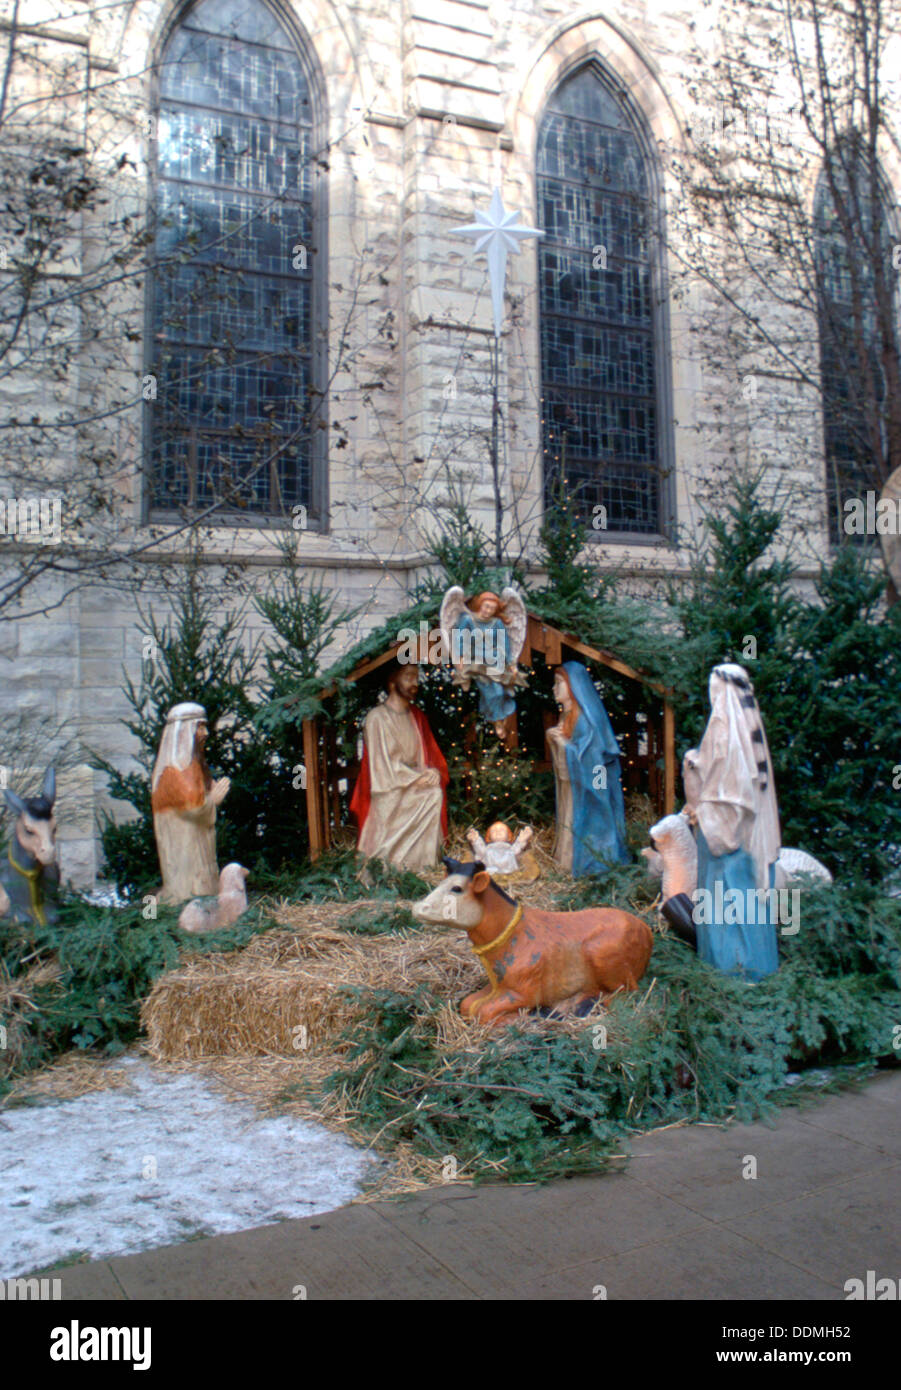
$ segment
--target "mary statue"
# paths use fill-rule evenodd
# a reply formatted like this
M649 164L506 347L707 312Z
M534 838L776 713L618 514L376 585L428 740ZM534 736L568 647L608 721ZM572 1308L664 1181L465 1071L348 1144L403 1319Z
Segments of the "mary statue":
M553 695L562 709L560 723L548 730L556 783L557 811L557 836L554 855L556 862L575 876L606 873L612 864L630 862L625 836L625 815L620 770L620 751L607 712L584 664L568 661L556 670Z

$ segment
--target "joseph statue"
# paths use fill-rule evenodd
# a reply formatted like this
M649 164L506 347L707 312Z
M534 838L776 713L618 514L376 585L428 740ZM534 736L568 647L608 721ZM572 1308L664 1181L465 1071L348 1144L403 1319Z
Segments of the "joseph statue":
M349 806L359 825L358 850L367 857L379 857L399 867L418 871L436 866L447 827L446 800L448 768L423 712L412 704L419 686L418 666L391 661L385 680L387 698L368 712L364 725L364 751L360 772Z

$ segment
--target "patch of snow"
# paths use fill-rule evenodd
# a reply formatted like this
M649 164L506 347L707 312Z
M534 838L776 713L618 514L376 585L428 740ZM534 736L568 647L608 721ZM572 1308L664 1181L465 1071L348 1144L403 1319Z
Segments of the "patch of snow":
M92 1093L73 1100L5 1110L0 1117L0 1170L4 1174L0 1230L0 1278L22 1275L83 1252L93 1259L133 1253L203 1235L231 1232L332 1210L356 1196L373 1157L318 1124L292 1117L264 1117L248 1102L230 1100L196 1073L169 1073L137 1058L117 1060L117 1067L129 1067L131 1086Z
M814 1087L826 1085L841 1075L842 1067L825 1069L821 1068L811 1068L802 1073L787 1073L784 1079L784 1085L796 1085L804 1087Z
M122 895L115 884L104 884L100 883L91 892L83 892L79 894L81 900L91 905L102 906L111 906L117 908L123 908L130 905L130 901L127 895Z
M811 1068L803 1072L787 1072L781 1084L786 1087L795 1086L810 1089L821 1088L835 1081L858 1079L864 1075L873 1073L874 1069L867 1064L841 1064L827 1068Z

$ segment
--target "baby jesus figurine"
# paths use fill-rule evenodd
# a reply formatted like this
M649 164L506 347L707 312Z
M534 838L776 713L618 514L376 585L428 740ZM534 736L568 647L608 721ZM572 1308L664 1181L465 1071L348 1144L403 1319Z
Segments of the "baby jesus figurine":
M527 826L514 838L511 830L504 822L498 821L489 826L484 840L473 827L467 832L466 837L472 848L474 858L482 862L491 876L507 876L518 873L526 866L521 865L519 857L531 841L534 832Z

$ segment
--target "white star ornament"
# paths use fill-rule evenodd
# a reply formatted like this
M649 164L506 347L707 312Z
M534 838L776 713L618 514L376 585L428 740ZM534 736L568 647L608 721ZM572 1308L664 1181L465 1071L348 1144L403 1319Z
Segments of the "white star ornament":
M504 211L500 190L496 188L493 193L488 211L475 210L476 222L451 229L452 233L473 237L476 253L483 252L487 253L495 335L499 339L502 331L504 292L508 251L517 252L523 239L544 236L543 231L518 225L519 213Z

